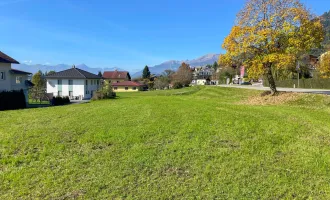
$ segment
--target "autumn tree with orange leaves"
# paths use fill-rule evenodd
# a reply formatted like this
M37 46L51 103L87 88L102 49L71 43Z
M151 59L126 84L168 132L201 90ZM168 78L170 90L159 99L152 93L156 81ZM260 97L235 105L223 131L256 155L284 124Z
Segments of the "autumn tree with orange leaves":
M229 66L242 65L246 66L250 78L257 78L264 74L269 83L272 95L277 93L276 86L272 72L274 68L280 69L291 68L296 65L300 57L313 48L319 48L324 37L323 27L319 19L313 16L307 8L298 0L248 0L243 9L238 13L236 25L232 29L230 33L225 39L222 47L226 50L226 54L221 55L219 59L220 64Z

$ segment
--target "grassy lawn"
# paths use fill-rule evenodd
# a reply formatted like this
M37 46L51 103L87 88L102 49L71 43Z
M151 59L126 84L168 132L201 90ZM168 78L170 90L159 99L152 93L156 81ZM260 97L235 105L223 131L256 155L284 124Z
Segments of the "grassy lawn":
M246 105L239 102L261 92L241 89L210 87L193 87L188 89L135 93L117 93L120 98L77 105L0 112L0 199L70 199L74 198L91 199L216 199L330 199L330 97L315 95L304 95L299 99L279 105Z
M41 101L37 101L30 99L29 99L28 103L31 105L40 105L40 104L44 105L48 105L51 103L48 101L43 101L39 102Z

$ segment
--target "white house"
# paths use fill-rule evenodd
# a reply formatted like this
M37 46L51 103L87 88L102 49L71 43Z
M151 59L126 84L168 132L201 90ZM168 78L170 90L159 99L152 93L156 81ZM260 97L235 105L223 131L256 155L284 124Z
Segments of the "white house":
M62 71L46 76L47 84L47 93L51 93L55 96L59 96L63 97L67 96L73 99L79 99L79 100L92 98L94 92L95 92L99 89L101 80L102 77L80 69L74 66L70 69Z
M31 74L31 73L18 70L14 69L12 69L11 65L14 64L19 64L19 62L0 51L0 92L2 91L23 90L24 93L26 98L26 101L28 101L28 89L34 85L29 81Z

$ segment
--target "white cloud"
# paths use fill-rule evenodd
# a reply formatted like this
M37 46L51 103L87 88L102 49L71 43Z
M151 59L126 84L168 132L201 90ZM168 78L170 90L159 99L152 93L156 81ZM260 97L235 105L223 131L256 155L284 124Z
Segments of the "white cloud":
M33 61L31 60L27 60L22 63L28 64L32 64Z

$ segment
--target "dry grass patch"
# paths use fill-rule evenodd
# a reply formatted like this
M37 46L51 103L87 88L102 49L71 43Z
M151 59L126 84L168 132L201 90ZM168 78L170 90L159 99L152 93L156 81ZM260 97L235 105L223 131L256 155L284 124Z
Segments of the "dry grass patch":
M239 104L248 105L279 105L287 103L296 101L303 97L303 96L307 94L288 92L281 92L274 96L270 95L262 96L264 95L252 96L245 100L239 102Z

